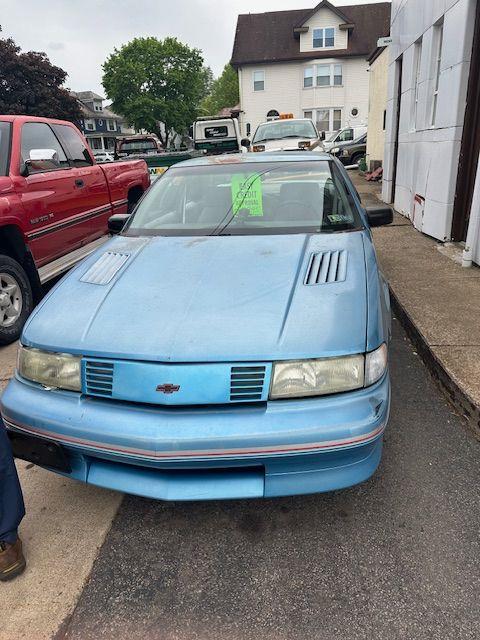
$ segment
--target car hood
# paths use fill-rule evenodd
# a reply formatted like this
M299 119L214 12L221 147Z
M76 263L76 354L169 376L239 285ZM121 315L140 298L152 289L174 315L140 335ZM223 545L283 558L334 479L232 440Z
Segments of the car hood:
M49 350L105 357L180 362L276 360L317 357L363 352L366 345L367 308L364 231L331 234L291 235L130 238L118 236L102 247L63 279L42 302L29 319L22 337L23 344ZM318 273L321 283L316 284L315 275L322 260L323 266Z

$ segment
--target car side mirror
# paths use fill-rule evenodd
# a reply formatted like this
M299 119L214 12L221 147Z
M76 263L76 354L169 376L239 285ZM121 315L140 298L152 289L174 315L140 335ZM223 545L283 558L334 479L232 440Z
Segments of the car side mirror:
M111 234L116 234L120 233L129 219L131 214L113 214L108 220L108 229Z
M393 210L390 206L384 205L386 206L381 206L367 207L366 210L367 217L370 227L376 227L391 224L393 221Z
M325 131L321 131L320 136L320 140L325 141L326 137L326 133Z
M57 152L53 149L31 149L29 153L29 159L32 161L45 162L50 161L59 164L59 160Z
M49 170L60 167L60 164L57 150L45 148L47 149L31 149L29 153L29 158L23 162L20 171L21 175L25 177L29 175L29 171L30 167L40 170Z
M247 149L250 148L251 144L250 140L247 138L243 138L241 141L241 146L243 146L247 148Z

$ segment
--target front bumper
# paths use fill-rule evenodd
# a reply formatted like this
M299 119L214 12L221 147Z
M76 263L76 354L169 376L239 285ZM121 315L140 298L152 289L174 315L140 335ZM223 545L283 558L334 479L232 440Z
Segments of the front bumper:
M70 477L101 486L157 499L180 500L262 497L312 493L343 488L364 481L374 472L380 462L383 432L388 418L390 399L389 379L387 375L371 388L329 397L271 402L243 406L163 407L95 399L73 393L47 390L15 378L9 384L2 398L2 417L8 430L39 436L61 444L71 465Z

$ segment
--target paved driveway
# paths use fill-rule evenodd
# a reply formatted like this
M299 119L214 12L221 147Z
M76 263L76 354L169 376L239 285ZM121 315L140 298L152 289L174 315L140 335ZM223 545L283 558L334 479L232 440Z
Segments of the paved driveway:
M382 639L480 638L478 595L480 591L480 446L466 430L437 390L396 321L391 355L393 386L393 406L381 468L371 481L346 491L323 495L262 501L168 504L126 496L75 611L60 636L81 640L95 639L230 640Z

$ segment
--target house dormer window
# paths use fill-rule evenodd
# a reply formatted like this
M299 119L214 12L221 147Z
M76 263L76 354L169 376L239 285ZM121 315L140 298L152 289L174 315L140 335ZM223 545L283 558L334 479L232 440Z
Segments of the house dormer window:
M335 27L329 27L327 28L317 28L313 29L313 48L330 48L335 46Z

